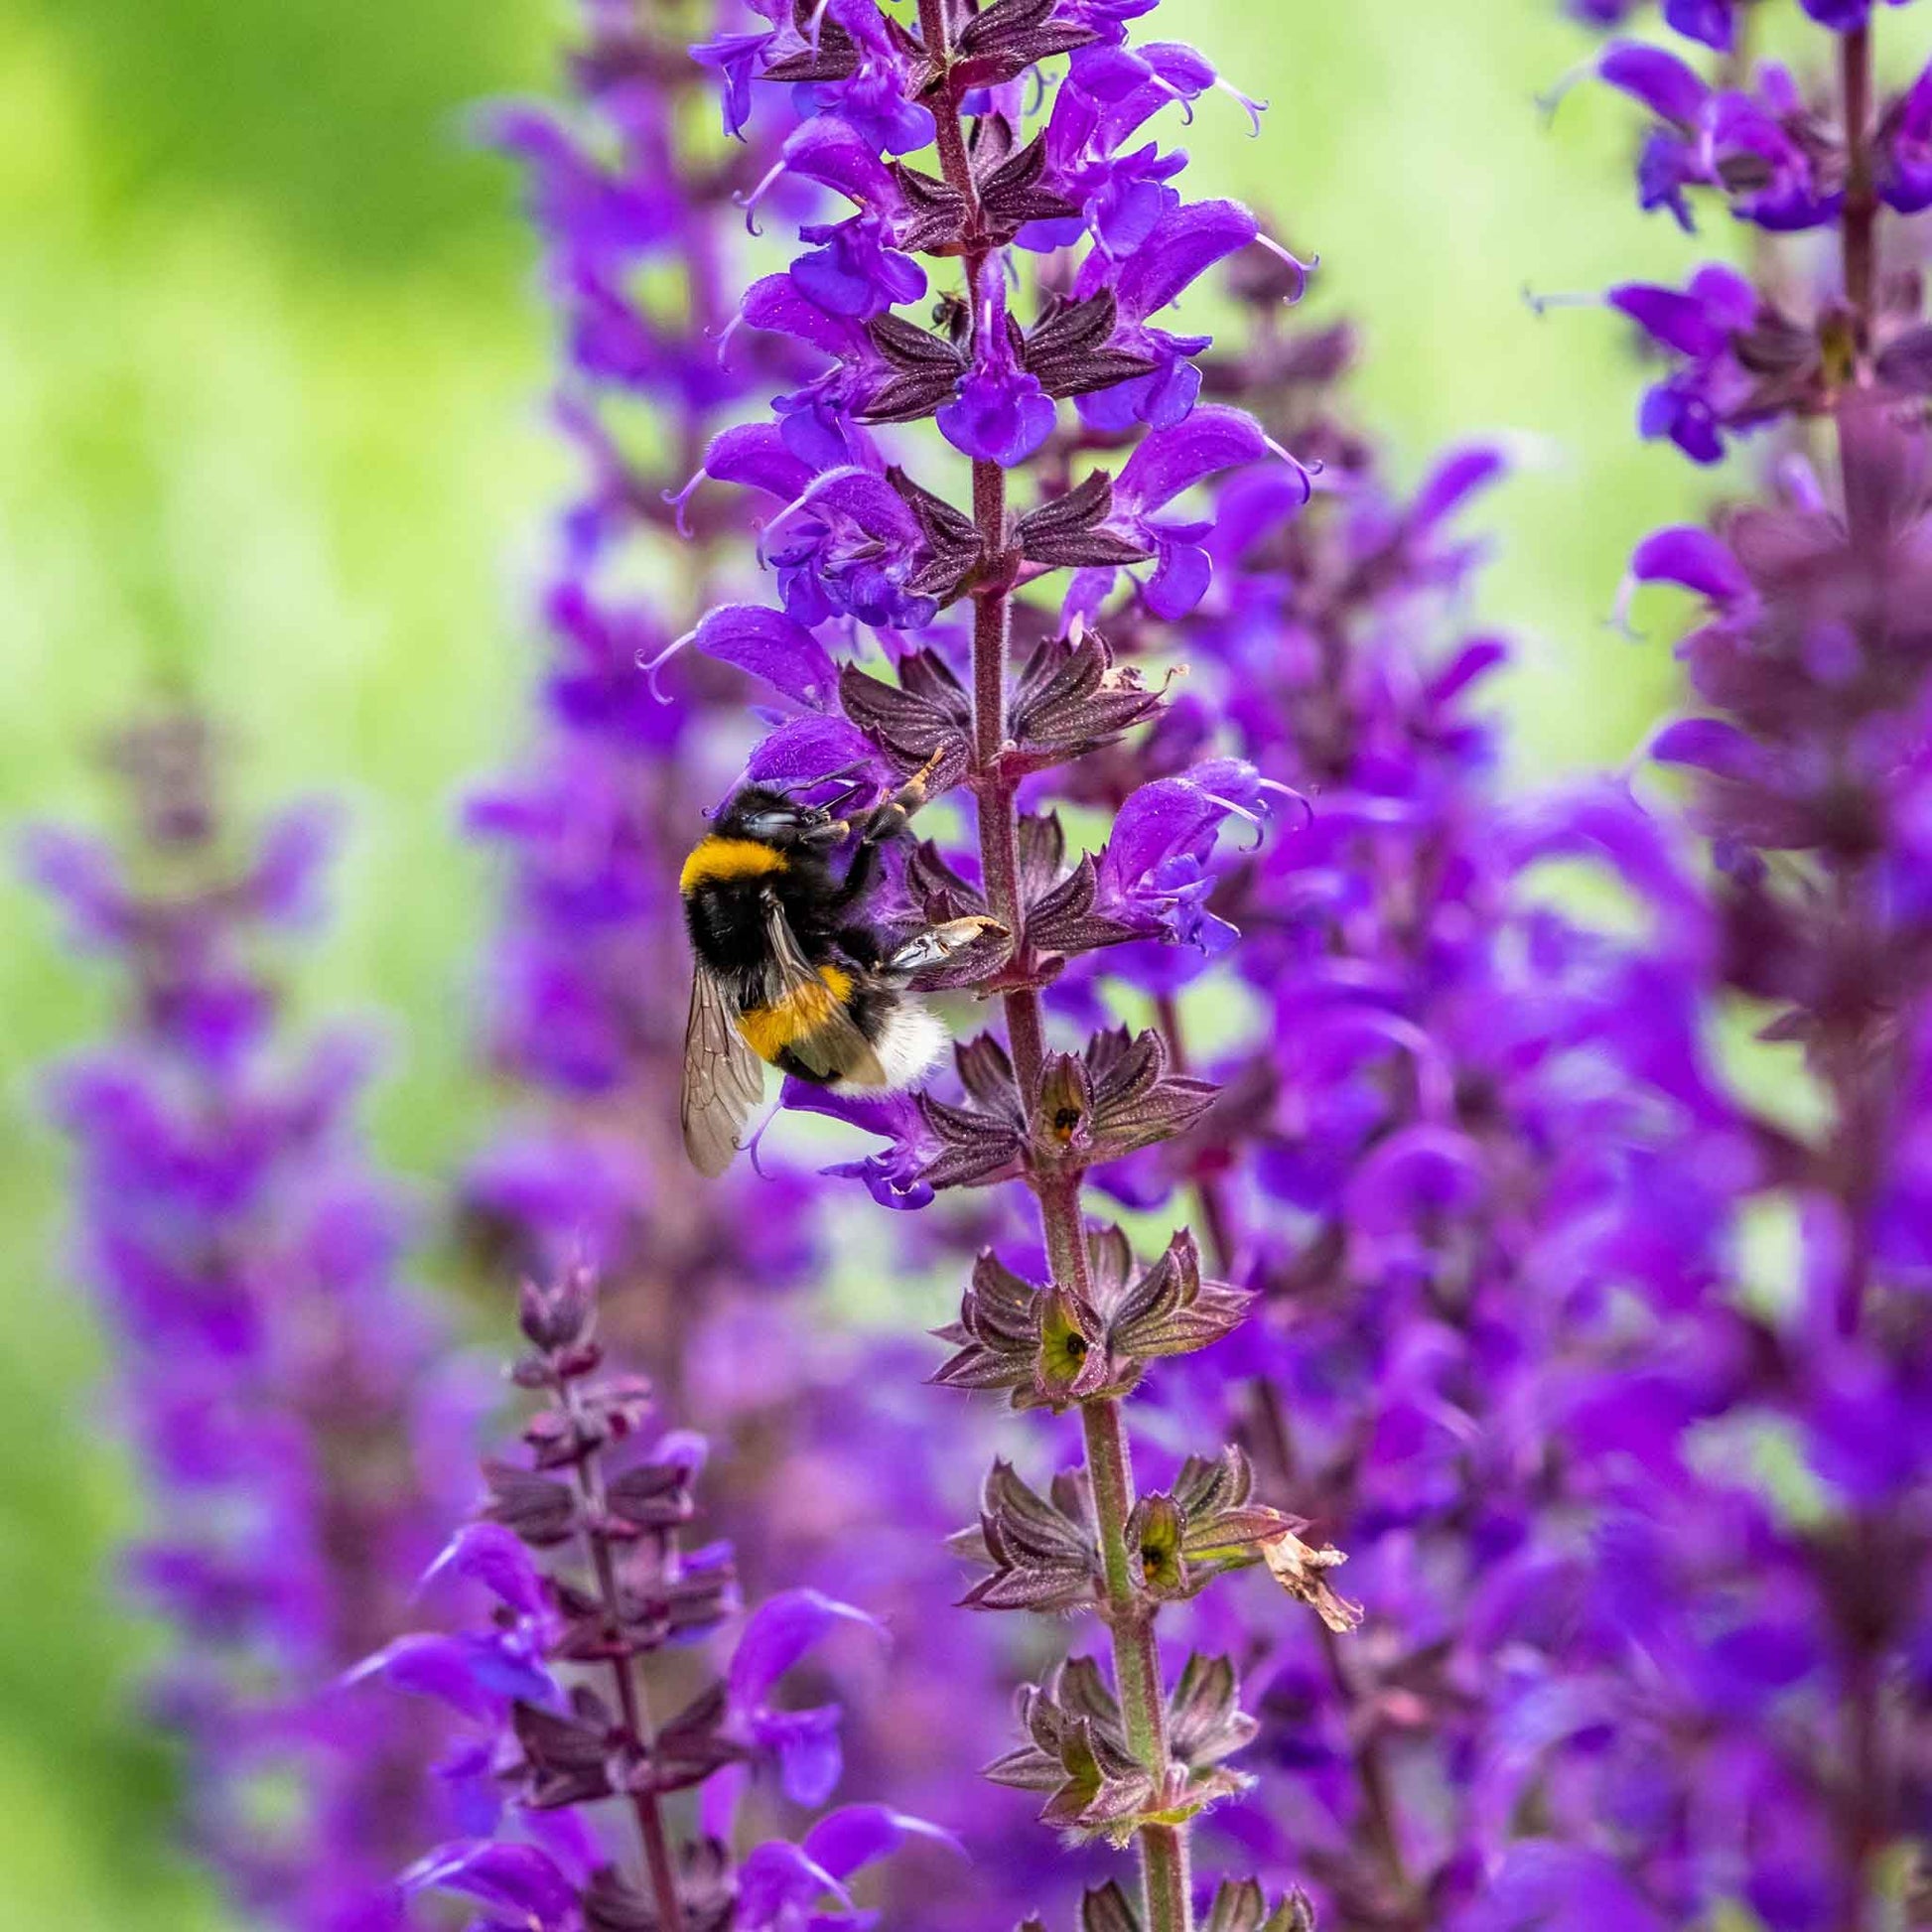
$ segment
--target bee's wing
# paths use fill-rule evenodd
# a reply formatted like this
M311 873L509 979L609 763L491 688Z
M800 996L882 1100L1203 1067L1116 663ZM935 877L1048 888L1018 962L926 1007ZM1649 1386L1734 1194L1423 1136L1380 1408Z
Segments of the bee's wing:
M724 1173L740 1148L739 1134L763 1093L762 1064L734 1025L723 986L701 965L696 964L685 1037L680 1112L684 1146L694 1166L708 1178Z
M768 894L766 907L767 952L765 1002L769 1008L783 1007L795 1022L795 1029L785 1042L789 1051L808 1071L824 1079L843 1078L862 1086L886 1086L888 1078L876 1051L799 946L778 897Z

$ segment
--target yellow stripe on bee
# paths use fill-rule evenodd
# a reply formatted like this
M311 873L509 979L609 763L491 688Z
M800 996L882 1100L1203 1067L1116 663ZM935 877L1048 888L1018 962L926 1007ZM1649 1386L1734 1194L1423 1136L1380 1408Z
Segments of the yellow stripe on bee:
M679 890L684 896L705 883L765 876L786 870L787 862L782 851L759 841L713 836L705 838L691 851L681 871Z
M824 1025L849 996L853 985L852 976L836 966L826 965L818 969L823 986L801 985L771 1004L740 1013L737 1017L738 1028L752 1049L763 1060L775 1064L780 1051Z

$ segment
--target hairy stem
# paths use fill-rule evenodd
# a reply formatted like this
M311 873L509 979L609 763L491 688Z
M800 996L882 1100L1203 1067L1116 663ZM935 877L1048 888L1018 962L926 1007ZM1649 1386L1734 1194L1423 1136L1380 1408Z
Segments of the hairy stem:
M1842 222L1842 256L1846 299L1854 318L1855 352L1860 379L1868 378L1874 305L1877 256L1876 239L1878 205L1872 174L1869 135L1872 71L1871 31L1868 23L1843 35L1841 50L1841 86L1847 157L1847 177Z
M576 1485L587 1519L582 1538L616 1649L608 1661L625 1734L639 1755L648 1753L654 1741L654 1728L646 1698L621 1631L619 1584L610 1541L594 1526L605 1509L604 1479L594 1453L583 1457L575 1467ZM684 1932L682 1908L660 1803L654 1791L637 1791L629 1794L645 1862L659 1932ZM560 1388L569 1415L583 1428L585 1421L575 1385L565 1381Z
M1019 890L1018 825L1014 781L1004 768L1012 587L1002 563L1007 549L1006 479L998 464L974 461L972 507L990 583L974 595L973 652L974 769L982 866L989 910L1016 938L1009 976L1019 982L1002 995L1010 1049L1023 1107L1033 1108L1046 1056L1039 993L1027 983L1034 963L1026 946ZM1130 1746L1160 1788L1170 1770L1165 1722L1166 1701L1150 1607L1134 1584L1125 1534L1136 1494L1124 1418L1118 1401L1083 1404L1082 1419L1106 1583L1105 1613L1112 1637L1116 1681ZM1149 1826L1138 1832L1148 1932L1192 1932L1186 1839L1178 1827ZM1078 1178L1037 1172L1031 1178L1039 1204L1044 1239L1056 1282L1084 1296L1091 1292ZM946 181L967 201L970 232L979 232L978 202L956 87L949 76L934 103L938 151ZM946 0L917 0L921 35L931 58L943 68L950 54ZM965 264L975 340L984 323L980 292L989 254L969 246Z

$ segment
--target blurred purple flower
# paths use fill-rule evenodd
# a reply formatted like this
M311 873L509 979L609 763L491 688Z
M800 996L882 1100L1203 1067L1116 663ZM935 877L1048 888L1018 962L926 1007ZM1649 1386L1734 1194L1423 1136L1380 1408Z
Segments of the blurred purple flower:
M29 835L28 869L67 914L76 942L122 971L124 1016L111 1041L55 1069L51 1107L75 1144L78 1263L118 1343L118 1405L149 1486L148 1520L127 1565L135 1587L173 1625L174 1645L151 1694L158 1722L184 1733L192 1754L190 1836L248 1913L305 1932L376 1932L404 1921L393 1871L448 1821L422 1778L438 1729L345 1691L340 1673L401 1626L411 1582L435 1547L437 1517L453 1505L471 1397L435 1367L446 1342L424 1304L394 1274L402 1227L396 1199L365 1167L350 1118L368 1059L359 1042L337 1039L297 1048L257 955L264 937L312 917L328 841L314 811L286 814L249 843L230 839L207 725L183 713L147 721L118 739L114 758L132 798L137 834L124 854L63 830ZM300 1798L262 1823L262 1794L286 1789Z

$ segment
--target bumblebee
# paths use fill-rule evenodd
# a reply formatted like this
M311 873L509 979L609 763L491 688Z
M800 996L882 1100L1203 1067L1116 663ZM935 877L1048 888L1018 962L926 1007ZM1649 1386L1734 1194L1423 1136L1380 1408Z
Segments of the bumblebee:
M858 825L759 785L737 792L684 863L679 886L695 961L685 1040L680 1111L684 1145L696 1169L710 1177L723 1173L740 1147L743 1127L762 1096L762 1062L832 1090L894 1090L915 1083L937 1060L948 1039L943 1024L907 988L911 978L1000 927L984 917L956 919L895 942L866 916L884 844L901 832L924 798L930 764ZM842 876L834 873L832 856L857 831L859 842Z

